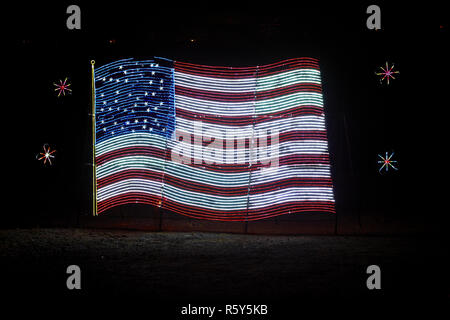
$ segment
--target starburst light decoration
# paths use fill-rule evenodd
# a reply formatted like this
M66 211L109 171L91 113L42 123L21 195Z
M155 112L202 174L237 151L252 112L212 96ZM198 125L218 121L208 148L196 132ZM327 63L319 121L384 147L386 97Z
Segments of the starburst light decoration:
M51 150L48 144L44 144L43 148L43 152L40 152L38 156L37 154L37 160L42 161L43 161L44 165L46 165L48 160L48 162L51 166L52 164L51 159L54 158L53 152L54 153L57 151L55 150Z
M384 157L379 154L378 156L383 160L379 160L378 163L382 165L379 170L380 173L384 167L385 169L385 171L388 172L389 168L390 167L396 170L399 170L392 164L398 162L394 160L391 160L394 154L393 152L390 156L387 151L385 154L385 157Z
M67 82L67 76L64 81L60 80L59 79L59 84L57 83L53 83L55 87L56 85L55 91L58 91L58 97L60 97L62 93L65 97L67 91L68 94L72 92L72 91L69 87L71 84Z

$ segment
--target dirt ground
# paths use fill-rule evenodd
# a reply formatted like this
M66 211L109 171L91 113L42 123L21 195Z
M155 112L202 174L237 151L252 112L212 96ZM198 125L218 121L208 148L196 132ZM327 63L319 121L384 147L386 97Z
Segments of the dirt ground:
M337 236L273 236L207 233L155 233L113 230L65 229L17 229L13 230L0 230L0 252L2 287L10 294L32 296L44 299L75 294L66 288L66 268L73 263L81 268L81 289L76 294L89 297L142 297L154 301L186 301L191 302L238 301L273 302L287 299L335 297L342 298L385 296L389 297L406 296L449 295L444 271L448 255L441 240L429 237ZM382 290L368 290L366 286L366 267L373 264L380 266L382 274L381 280Z

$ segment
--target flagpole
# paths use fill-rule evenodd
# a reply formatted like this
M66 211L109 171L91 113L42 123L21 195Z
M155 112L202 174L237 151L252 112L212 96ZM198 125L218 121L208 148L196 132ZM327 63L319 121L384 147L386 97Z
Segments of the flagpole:
M96 136L95 115L95 72L94 70L95 60L91 60L91 67L92 73L91 71L92 79L91 83L92 101L91 121L92 123L92 157L93 175L93 179L92 183L93 189L93 209L92 207L93 216L97 216L97 193L96 172L95 149Z

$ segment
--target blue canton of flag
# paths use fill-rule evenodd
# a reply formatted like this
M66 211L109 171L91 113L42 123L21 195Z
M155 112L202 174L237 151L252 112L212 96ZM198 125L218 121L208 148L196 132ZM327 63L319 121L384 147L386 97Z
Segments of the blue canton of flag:
M98 143L113 137L135 132L149 132L171 138L175 128L174 84L173 77L173 65L171 61L160 58L137 61L131 58L117 61L106 66L96 69L95 76L96 100L96 142Z

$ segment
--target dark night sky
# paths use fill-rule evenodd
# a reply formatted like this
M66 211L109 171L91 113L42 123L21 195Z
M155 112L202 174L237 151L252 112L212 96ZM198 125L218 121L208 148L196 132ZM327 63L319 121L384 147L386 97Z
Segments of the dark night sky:
M6 144L13 153L7 167L11 190L22 190L13 194L19 210L31 205L33 209L20 214L24 219L84 214L89 212L90 190L90 60L95 58L97 66L119 58L160 56L187 62L215 65L240 66L260 65L287 58L310 56L320 59L334 183L338 209L370 212L394 218L418 213L419 202L408 207L409 200L420 195L417 168L418 157L422 155L426 128L420 125L423 110L427 110L423 79L419 69L428 64L439 65L445 55L441 44L446 28L439 30L440 16L429 9L379 3L382 11L382 30L377 32L366 29L366 7L372 3L326 5L297 2L295 7L278 4L274 6L256 5L245 7L229 3L218 6L181 7L174 3L157 5L152 1L94 4L87 2L71 2L61 1L52 5L20 3L5 11L13 44L7 51L12 53L11 65L13 78L9 94L13 93L7 113L20 133L10 137ZM379 175L377 167L377 154L394 150L401 170L388 175ZM401 75L388 87L380 84L374 72L387 61L394 62ZM71 4L80 4L82 30L66 30L66 7ZM54 167L44 167L34 157L46 142L57 150ZM52 83L67 76L71 80L73 95L57 99Z

